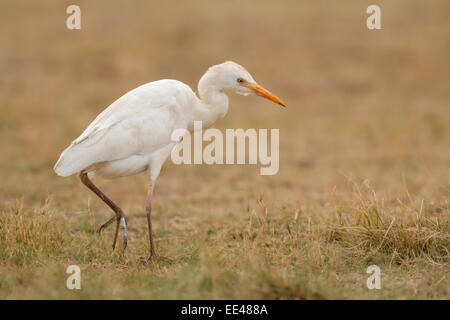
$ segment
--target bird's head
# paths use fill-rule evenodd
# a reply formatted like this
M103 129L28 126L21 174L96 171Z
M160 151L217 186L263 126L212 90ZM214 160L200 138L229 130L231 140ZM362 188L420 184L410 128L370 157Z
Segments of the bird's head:
M211 67L200 81L208 81L208 84L215 87L218 91L229 91L244 95L257 95L265 98L285 107L285 104L276 96L256 83L256 82L247 70L236 62L228 61Z

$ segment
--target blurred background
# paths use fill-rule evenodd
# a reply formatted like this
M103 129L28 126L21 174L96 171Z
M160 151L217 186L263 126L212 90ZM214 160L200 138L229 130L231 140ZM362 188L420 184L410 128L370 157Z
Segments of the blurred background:
M176 216L219 215L245 210L249 198L260 193L268 197L267 202L276 208L295 208L312 202L326 208L334 198L345 198L350 192L348 184L368 182L378 195L392 202L405 191L432 204L447 203L450 187L450 2L445 0L426 2L418 0L375 1L357 0L333 1L236 1L76 1L1 1L0 9L0 210L5 211L18 203L26 208L40 207L50 200L55 215L61 219L86 219L86 209L102 212L95 224L110 216L108 209L83 187L76 177L62 179L51 170L60 154L104 108L128 91L144 83L163 78L172 78L185 82L197 92L197 82L209 66L229 60L245 66L259 83L279 96L288 106L285 110L261 98L230 96L229 114L215 126L219 128L280 128L280 170L276 176L259 176L259 166L175 166L168 160L164 166L155 191L156 229ZM139 176L112 181L99 181L99 185L128 212L130 225L136 225L143 216L147 176ZM71 3L81 6L81 30L68 30L66 9ZM371 3L381 6L381 30L368 30L366 9Z
M0 127L1 167L1 204L25 195L30 200L44 199L48 193L68 183L54 175L52 168L60 153L102 110L123 94L141 84L163 78L174 78L189 84L195 91L198 80L209 66L228 60L236 61L246 67L260 83L286 101L288 108L283 110L261 99L230 96L230 114L216 125L220 128L280 128L280 173L273 177L256 177L259 167L227 168L201 168L201 175L217 175L226 180L244 173L259 183L273 183L284 189L295 191L303 187L307 192L328 184L336 184L343 174L367 178L387 191L406 181L418 192L427 192L440 187L448 190L450 155L450 69L450 4L446 1L434 1L432 6L419 1L399 1L381 2L382 30L367 30L366 25L366 9L371 1L316 2L298 1L269 2L261 1L190 1L185 3L141 1L119 3L107 1L78 1L82 14L82 30L67 30L66 24L68 1L2 2L1 18L0 77L1 107ZM181 168L183 172L197 172L197 168ZM173 171L170 164L162 170Z

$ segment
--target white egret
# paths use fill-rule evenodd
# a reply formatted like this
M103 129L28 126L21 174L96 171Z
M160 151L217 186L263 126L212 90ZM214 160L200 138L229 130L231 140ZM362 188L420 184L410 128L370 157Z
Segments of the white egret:
M229 61L209 68L198 83L199 99L189 86L179 81L166 79L148 83L132 90L121 97L104 110L85 130L61 155L54 167L55 172L61 176L69 176L78 173L82 182L108 205L116 214L99 228L99 232L116 220L116 226L112 249L115 248L120 222L124 228L123 251L127 244L127 227L124 212L89 180L96 175L107 178L127 176L147 171L150 178L146 204L150 246L149 261L155 253L151 221L152 203L152 196L154 185L163 164L177 143L171 139L172 132L177 129L185 129L192 132L194 121L201 120L204 128L210 127L218 120L224 117L228 110L228 99L226 92L231 91L244 95L257 94L283 106L283 102L277 97L257 84L247 70L236 63Z

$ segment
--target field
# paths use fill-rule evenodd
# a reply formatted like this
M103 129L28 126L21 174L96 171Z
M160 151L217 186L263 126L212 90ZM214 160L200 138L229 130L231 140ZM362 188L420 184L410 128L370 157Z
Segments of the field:
M0 4L0 220L0 299L426 299L449 299L450 195L450 9L449 1L381 1L382 30L366 29L366 8L374 1L183 1L149 1L123 2L79 0L82 13L81 31L65 28L67 1L5 1ZM157 257L149 266L139 261L148 251L145 199L148 180L146 174L114 180L94 180L123 209L128 219L129 241L126 253L111 249L113 226L100 236L95 232L113 213L75 177L59 178L52 169L62 150L107 106L130 89L147 82L163 78L179 79L196 90L197 81L209 66L228 60L236 61L246 67L260 84L278 95L289 106L285 109L257 97L230 96L230 111L216 128L280 128L280 171L274 176L260 176L258 165L175 165L168 159L156 184L152 207ZM77 264L81 269L81 290L66 289L66 267ZM381 290L368 290L366 268L376 264L381 270Z

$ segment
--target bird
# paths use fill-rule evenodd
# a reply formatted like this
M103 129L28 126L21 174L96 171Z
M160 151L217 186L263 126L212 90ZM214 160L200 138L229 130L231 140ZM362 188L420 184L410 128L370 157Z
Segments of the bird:
M232 92L243 95L258 95L285 107L284 103L276 96L258 84L244 67L232 61L228 61L209 67L198 83L198 97L188 85L178 80L166 79L146 83L126 93L110 105L93 120L89 125L61 154L54 167L56 174L63 177L78 174L82 183L93 192L112 209L115 215L99 227L98 233L116 221L113 247L114 251L121 223L123 230L123 253L127 247L128 231L125 215L122 209L98 188L92 181L93 177L112 179L147 172L149 179L146 201L146 210L150 252L145 260L147 264L156 255L155 251L151 219L153 190L163 164L179 141L174 141L171 137L173 132L178 129L184 129L191 133L194 129L194 121L201 121L203 129L209 128L225 116L229 108L228 93Z

